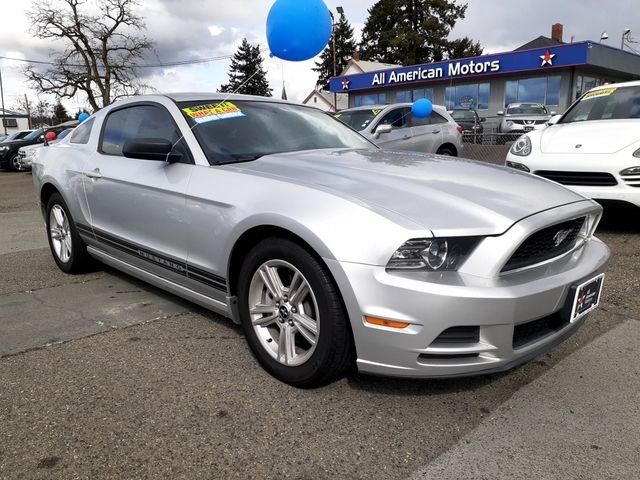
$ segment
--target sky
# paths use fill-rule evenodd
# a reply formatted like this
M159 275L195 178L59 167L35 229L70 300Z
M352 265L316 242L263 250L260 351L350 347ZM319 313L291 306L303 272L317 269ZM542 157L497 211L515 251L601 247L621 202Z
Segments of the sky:
M280 96L284 79L289 99L302 101L315 86L314 61L288 62L269 57L265 31L266 19L273 0L140 0L140 13L146 20L147 36L155 42L155 47L145 60L150 63L179 61L233 54L244 36L264 48L265 65L274 96ZM460 21L452 32L451 38L468 36L482 43L486 53L508 51L540 35L550 36L551 25L557 22L564 24L564 40L598 40L604 31L610 36L606 44L619 47L622 31L631 27L633 37L640 41L640 11L637 7L637 0L521 0L516 3L503 0L467 0L468 6L466 18ZM31 6L32 0L11 1L0 0L0 55L35 60L48 59L57 45L39 40L29 34L29 26L25 13ZM229 60L203 64L142 71L143 81L160 92L193 91L216 91L227 79ZM24 63L0 59L4 86L5 103L8 109L15 104L17 97L27 94L34 100L37 95L30 88L21 72ZM367 17L367 10L375 0L324 0L328 7L334 11L337 6L342 6L358 37ZM70 111L85 105L81 98L63 101Z

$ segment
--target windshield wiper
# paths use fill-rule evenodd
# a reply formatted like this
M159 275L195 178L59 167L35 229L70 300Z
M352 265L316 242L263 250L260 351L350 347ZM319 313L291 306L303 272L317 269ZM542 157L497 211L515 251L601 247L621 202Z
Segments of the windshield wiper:
M258 155L253 155L239 158L224 160L219 161L214 164L216 165L225 165L229 164L242 163L254 161L265 155L261 154L256 154Z

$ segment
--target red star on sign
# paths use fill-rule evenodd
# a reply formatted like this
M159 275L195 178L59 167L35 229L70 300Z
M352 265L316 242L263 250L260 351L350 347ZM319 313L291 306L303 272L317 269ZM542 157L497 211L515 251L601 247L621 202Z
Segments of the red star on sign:
M556 55L557 54L552 54L548 48L543 56L538 57L542 59L542 66L548 65L551 66L553 65L553 60Z
M346 79L342 81L342 89L344 90L348 90L349 88L350 81L347 79Z

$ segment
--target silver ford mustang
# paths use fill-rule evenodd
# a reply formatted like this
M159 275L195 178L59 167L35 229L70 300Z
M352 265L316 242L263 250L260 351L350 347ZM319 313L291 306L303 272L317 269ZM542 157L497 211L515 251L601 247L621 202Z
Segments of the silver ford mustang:
M63 272L74 273L88 267L91 257L231 318L242 326L255 357L274 376L297 387L319 385L336 378L355 362L361 372L410 377L445 377L484 374L506 370L536 357L575 332L599 303L609 249L593 235L602 211L594 202L550 181L514 170L428 154L384 152L336 119L315 109L271 99L211 94L179 94L136 97L100 110L60 143L40 149L33 165L35 190L41 204L53 257Z

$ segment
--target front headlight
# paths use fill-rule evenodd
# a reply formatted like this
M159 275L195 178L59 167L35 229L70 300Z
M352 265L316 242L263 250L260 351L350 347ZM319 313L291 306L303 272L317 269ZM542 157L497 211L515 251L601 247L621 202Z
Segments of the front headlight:
M514 122L510 121L508 121L507 120L506 125L510 127L514 125Z
M636 167L631 167L621 171L620 175L624 176L635 175L640 175L640 166L634 166Z
M394 253L386 266L387 270L409 270L432 271L455 271L468 257L480 241L480 237L455 237L451 238L421 239L409 240Z
M532 146L530 138L526 135L523 135L515 141L512 146L510 151L513 155L520 156L524 157L530 155L532 151Z
M10 149L9 148L8 146L7 146L0 146L0 152L4 152Z
M640 158L640 149L639 149L637 150L633 153L633 157Z

